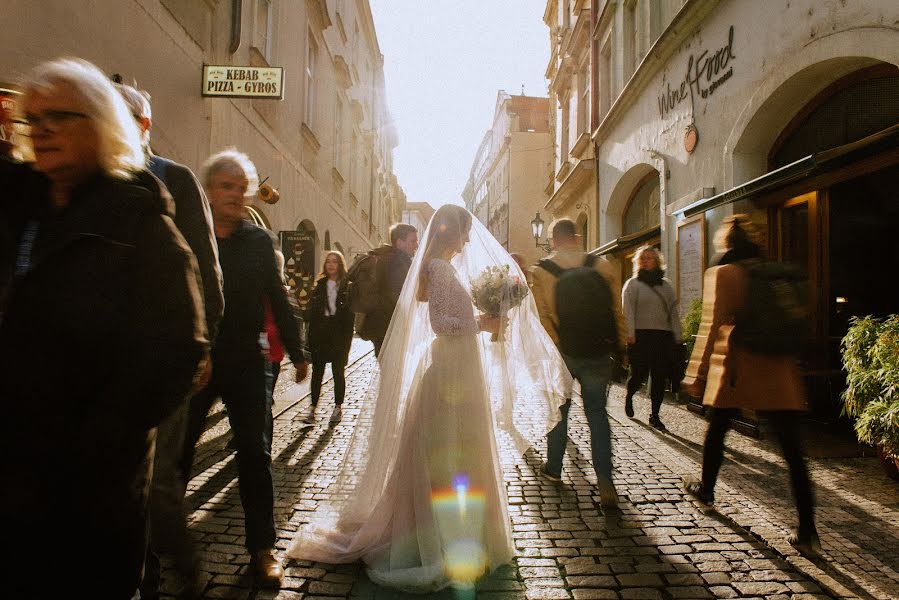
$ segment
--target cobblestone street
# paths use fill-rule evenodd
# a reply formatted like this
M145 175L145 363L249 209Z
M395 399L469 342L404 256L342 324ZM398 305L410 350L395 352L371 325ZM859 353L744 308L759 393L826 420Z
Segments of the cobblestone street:
M706 515L682 491L682 476L698 475L705 421L675 403L665 405L662 415L671 432L663 435L645 425L648 400L638 396L635 421L623 415L623 389L614 385L609 402L616 462L615 480L621 500L619 509L602 511L590 462L588 433L579 402L575 402L563 483L555 486L536 475L545 448L517 458L506 452L506 478L517 553L514 564L495 573L479 587L478 598L499 600L725 598L815 599L820 598L899 598L899 485L884 475L876 457L833 458L833 450L809 461L816 489L818 526L824 548L823 559L812 562L799 555L783 541L795 516L785 467L767 435L758 440L729 433L727 458L716 493L719 512ZM243 543L243 515L239 500L233 451L227 448L227 421L219 405L210 417L210 427L199 446L194 476L188 491L191 527L201 548L209 598L235 598L255 600L331 598L386 599L404 595L371 585L358 565L336 566L290 561L281 591L253 590ZM315 426L300 422L309 405L305 387L288 383L291 373L284 373L278 390L273 454L279 546L282 551L321 498L325 497L377 362L356 343L348 372L347 399L342 422L329 425L331 385L327 384ZM814 457L823 440L812 440L810 453ZM173 582L167 576L163 590L172 593ZM456 598L448 591L438 597Z

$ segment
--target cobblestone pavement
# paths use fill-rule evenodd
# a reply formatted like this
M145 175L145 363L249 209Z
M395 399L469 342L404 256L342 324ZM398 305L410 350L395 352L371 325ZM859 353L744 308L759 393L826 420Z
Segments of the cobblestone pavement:
M720 512L705 515L682 491L681 477L698 474L704 421L677 405L666 405L663 415L671 433L663 435L645 426L646 399L638 397L636 421L623 416L623 390L613 386L609 404L616 457L615 481L622 501L618 509L602 511L590 462L588 431L578 401L572 409L569 446L562 485L552 485L536 475L544 447L521 458L504 449L507 465L505 470L517 555L513 564L498 571L480 585L476 596L485 600L751 598L808 600L822 598L899 598L899 485L883 476L876 458L812 459L810 464L817 491L819 528L826 553L824 559L810 562L782 541L795 516L785 469L772 443L729 433L729 449L716 494ZM233 453L226 448L222 413L212 413L188 492L191 527L201 550L208 598L308 600L343 598L381 600L411 597L372 585L359 565L328 565L289 560L282 590L254 590L243 545L244 532ZM321 414L313 427L300 422L309 400L294 404L298 392L291 384L278 389L292 400L278 402L282 414L276 419L273 458L280 551L327 493L376 365L370 354L350 367L343 422L329 425L331 385L324 386ZM449 591L432 597L467 600L465 596ZM166 570L163 591L171 593L175 584Z

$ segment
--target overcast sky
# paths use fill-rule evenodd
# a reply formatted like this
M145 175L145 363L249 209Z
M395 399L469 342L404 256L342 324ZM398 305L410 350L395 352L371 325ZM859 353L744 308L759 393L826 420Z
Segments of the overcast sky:
M399 146L395 151L395 171L409 201L426 201L435 207L447 203L462 203L461 197L475 153L483 135L491 124L497 92L502 88L511 94L520 94L522 84L527 95L547 96L545 72L549 57L549 34L542 19L546 0L370 0L384 63L388 106L398 130Z

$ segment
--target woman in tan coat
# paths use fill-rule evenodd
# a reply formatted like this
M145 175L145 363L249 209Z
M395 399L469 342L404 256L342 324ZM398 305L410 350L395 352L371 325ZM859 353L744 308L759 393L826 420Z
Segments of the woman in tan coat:
M702 319L697 335L696 342L682 387L691 396L703 398L703 404L709 409L710 421L704 444L702 481L687 482L685 489L705 505L714 504L714 487L723 458L724 439L732 418L738 415L740 409L757 410L767 418L780 444L790 471L799 517L799 526L787 540L800 550L814 555L820 547L813 517L813 496L799 438L800 415L807 407L796 357L766 355L752 352L738 344L733 336L735 326L744 310L750 280L743 261L758 260L762 254L757 227L745 215L735 215L726 219L716 235L716 246L725 252L717 266L707 270L705 275Z

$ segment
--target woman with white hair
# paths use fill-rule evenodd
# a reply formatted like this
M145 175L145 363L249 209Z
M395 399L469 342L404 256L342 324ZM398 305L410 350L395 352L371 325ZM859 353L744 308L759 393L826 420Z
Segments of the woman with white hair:
M146 170L136 123L113 85L96 66L78 59L62 59L38 65L23 85L22 107L35 163L4 166L0 178L4 195L0 219L15 242L0 253L0 264L12 277L2 302L0 329L0 393L5 405L0 434L0 525L15 549L4 565L17 577L6 581L15 589L40 585L49 545L43 530L52 522L53 538L65 548L53 562L53 578L70 586L84 580L95 597L131 599L138 587L144 559L147 495L156 425L188 394L208 344L193 255L171 222L169 195Z

